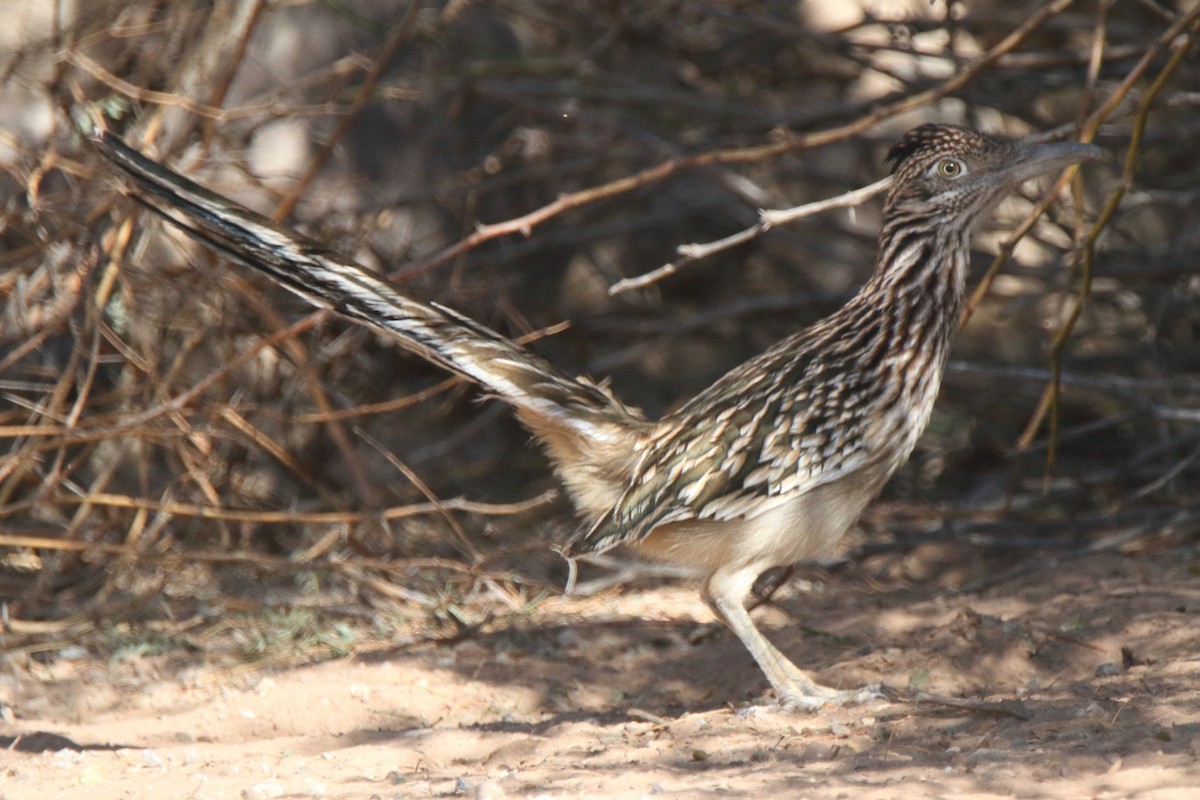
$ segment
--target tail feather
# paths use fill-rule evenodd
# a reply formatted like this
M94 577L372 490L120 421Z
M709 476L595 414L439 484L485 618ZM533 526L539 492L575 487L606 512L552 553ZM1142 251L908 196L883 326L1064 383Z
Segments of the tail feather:
M570 488L597 492L597 477L605 487L598 497L581 497L579 491L573 491L584 510L598 509L614 497L624 477L617 468L646 424L640 413L625 406L589 380L573 378L509 339L444 306L406 298L373 272L186 178L149 159L106 130L93 137L100 151L132 180L133 196L142 204L232 260L262 272L310 302L366 324L424 358L473 381L515 406L519 417L545 443ZM601 455L611 449L611 458Z

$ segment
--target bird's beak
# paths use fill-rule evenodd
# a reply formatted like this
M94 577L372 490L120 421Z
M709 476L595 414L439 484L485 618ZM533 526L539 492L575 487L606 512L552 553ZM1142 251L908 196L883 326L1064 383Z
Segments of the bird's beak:
M1105 158L1105 152L1095 145L1069 141L1019 145L1014 159L1004 171L1006 185L1016 185L1035 177L1060 170L1070 165L1086 161L1101 160Z

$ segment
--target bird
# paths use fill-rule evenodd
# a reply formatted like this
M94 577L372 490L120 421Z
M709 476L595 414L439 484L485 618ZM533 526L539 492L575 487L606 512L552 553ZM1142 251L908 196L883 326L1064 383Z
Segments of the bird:
M885 197L873 273L856 294L834 313L783 339L722 376L698 395L655 420L622 402L602 383L570 375L517 343L442 304L408 298L371 270L158 164L98 124L91 140L125 178L128 194L222 256L263 273L314 304L361 323L506 402L543 447L583 523L558 549L570 561L623 546L635 554L685 567L699 576L701 595L716 617L741 641L771 686L778 704L788 711L852 702L861 692L824 686L783 654L755 625L744 604L761 572L825 554L836 547L892 474L907 461L929 420L963 307L972 234L1000 200L1030 179L1103 156L1102 149L1087 143L1015 141L952 125L927 123L905 132L886 154L892 180Z

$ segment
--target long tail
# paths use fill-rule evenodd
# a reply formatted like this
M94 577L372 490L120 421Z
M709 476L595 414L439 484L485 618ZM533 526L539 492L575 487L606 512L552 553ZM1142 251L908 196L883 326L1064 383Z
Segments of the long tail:
M588 380L573 378L509 339L442 305L418 302L400 294L373 272L149 159L106 130L97 130L92 138L102 153L132 180L132 194L140 203L232 260L262 272L318 307L328 308L381 332L416 354L476 382L514 406L520 418L546 446L577 502L585 510L601 513L623 481L626 461L633 443L646 424L643 417Z

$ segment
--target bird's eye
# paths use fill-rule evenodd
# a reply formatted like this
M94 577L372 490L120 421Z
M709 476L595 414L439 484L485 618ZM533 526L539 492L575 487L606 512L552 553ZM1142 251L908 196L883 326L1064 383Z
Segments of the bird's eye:
M944 158L936 163L935 168L936 174L940 177L950 179L956 179L967 173L967 168L965 163L956 158Z

